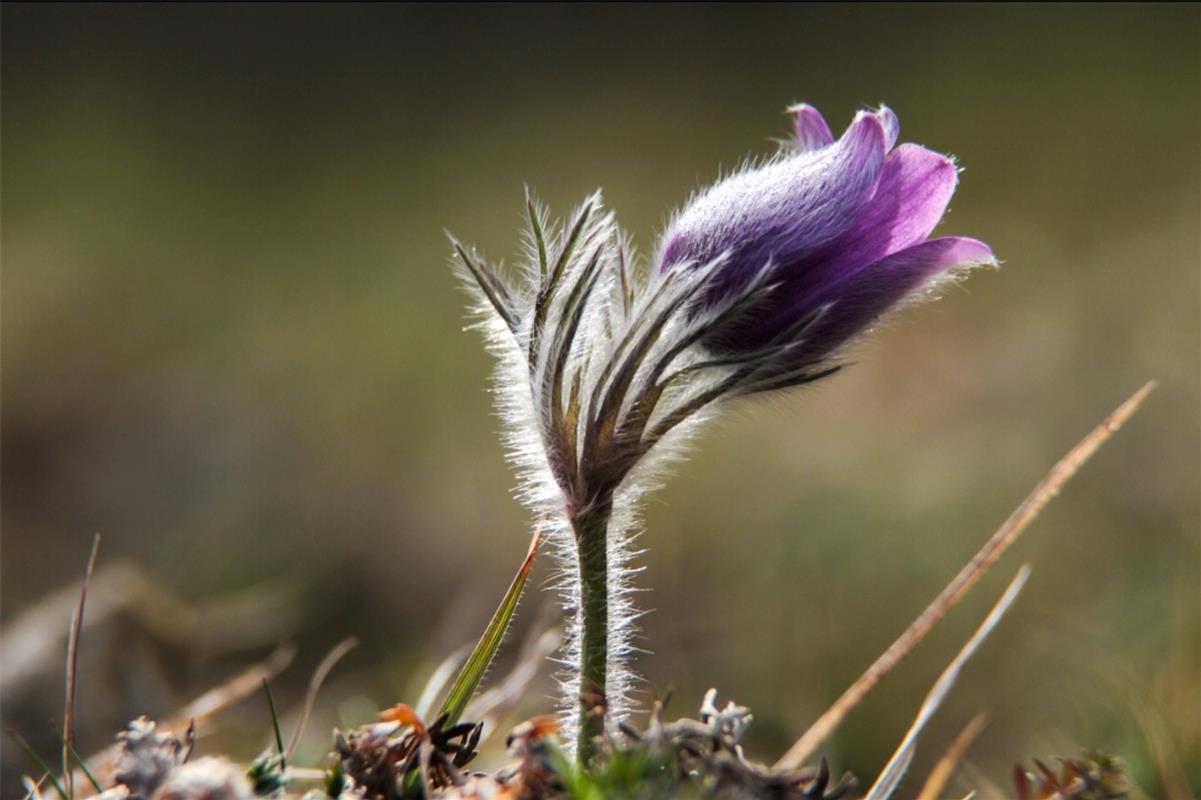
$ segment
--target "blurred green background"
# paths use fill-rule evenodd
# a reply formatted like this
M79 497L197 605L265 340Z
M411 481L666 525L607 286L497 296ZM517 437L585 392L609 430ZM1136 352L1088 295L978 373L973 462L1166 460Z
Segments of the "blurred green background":
M692 713L709 686L757 711L747 751L773 760L910 621L1068 447L1149 377L1161 383L1145 410L1089 466L981 586L848 721L828 748L832 763L870 781L908 725L925 691L1023 560L1035 567L1025 596L969 669L920 746L914 770L922 775L977 710L990 717L953 789L1008 787L1012 762L1103 746L1129 760L1135 780L1154 797L1201 792L1201 431L1201 8L1182 6L48 6L3 6L3 620L10 630L25 609L80 576L93 531L105 535L101 565L133 561L172 595L199 610L205 645L147 629L137 608L86 633L80 699L81 750L97 750L132 713L163 715L285 638L301 644L299 662L278 681L284 704L296 702L311 666L335 640L353 632L365 640L332 680L306 749L315 764L329 731L414 694L440 657L478 634L525 549L530 521L514 500L486 384L491 368L447 266L446 228L498 260L516 254L526 182L561 215L597 185L645 254L672 209L717 175L789 133L784 106L802 100L818 105L837 132L860 106L888 102L902 118L902 138L955 154L966 171L942 231L986 239L1005 262L932 305L912 310L854 350L854 367L818 387L736 407L717 422L646 510L644 593L647 698L673 688L672 714ZM47 721L61 713L60 649L38 678L4 699L5 723L52 747ZM242 708L242 756L267 743L265 714L256 698ZM223 640L239 597L266 619L268 633ZM522 714L549 709L550 684L532 687ZM551 596L532 592L519 622L528 627ZM22 762L5 747L5 795Z

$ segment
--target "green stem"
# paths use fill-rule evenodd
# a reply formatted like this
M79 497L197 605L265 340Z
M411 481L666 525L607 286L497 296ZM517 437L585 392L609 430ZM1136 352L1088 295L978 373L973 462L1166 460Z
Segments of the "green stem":
M598 740L604 729L606 701L605 695L608 648L608 589L607 534L609 512L607 506L601 511L592 511L579 515L573 520L579 562L581 619L579 725L577 740L577 763L587 767L596 755Z

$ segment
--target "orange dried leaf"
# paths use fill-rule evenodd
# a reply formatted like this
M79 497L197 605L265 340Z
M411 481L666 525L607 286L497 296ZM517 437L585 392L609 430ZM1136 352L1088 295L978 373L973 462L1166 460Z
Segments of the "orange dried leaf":
M399 703L391 708L380 712L378 716L381 721L398 723L402 725L411 726L420 734L424 734L426 730L424 723L414 709L405 703Z
M530 720L531 724L530 738L540 739L557 734L561 728L561 724L557 717L550 715L540 715Z

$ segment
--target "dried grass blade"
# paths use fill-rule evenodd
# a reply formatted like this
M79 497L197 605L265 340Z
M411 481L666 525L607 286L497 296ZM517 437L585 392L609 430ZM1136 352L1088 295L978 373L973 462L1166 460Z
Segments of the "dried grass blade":
M969 747L979 735L986 723L986 714L982 711L972 719L955 738L946 752L933 769L918 795L916 800L940 800L944 795L944 791L951 776Z
M1056 464L1002 525L925 610L794 744L775 764L776 768L795 769L802 765L841 722L866 696L927 634L1000 557L1085 463L1137 410L1157 384L1151 380L1133 394L1064 456Z
M1029 575L1030 569L1028 565L1024 565L980 626L940 676L926 697L915 719L892 757L863 800L887 800L896 789L915 753L917 739L926 725L936 712L956 682L963 667L1008 611L1019 594Z
M286 750L286 759L291 760L294 752L299 743L312 711L318 694L321 687L334 667L346 655L360 643L356 637L348 637L337 644L321 661L311 677L307 689L301 717Z
M446 715L445 727L456 724L470 701L504 638L515 614L521 596L534 562L541 536L540 530L536 530L531 540L528 552L489 624L455 680L437 716Z
M295 646L285 645L276 649L262 662L253 665L221 685L204 693L171 717L162 727L173 733L183 729L193 721L202 722L224 708L241 699L248 696L261 687L263 681L278 674L289 665L295 656Z
M97 532L94 536L77 607L74 611L71 624L71 633L68 640L62 758L64 784L68 796L74 798L74 773L72 762L74 750L74 715L77 681L78 647L81 634L88 589L94 570L101 539Z

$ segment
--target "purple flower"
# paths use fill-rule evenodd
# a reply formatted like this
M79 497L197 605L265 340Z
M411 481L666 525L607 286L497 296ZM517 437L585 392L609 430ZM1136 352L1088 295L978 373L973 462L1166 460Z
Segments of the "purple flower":
M757 350L791 336L799 319L815 319L794 342L788 360L792 368L819 363L885 313L964 267L997 263L988 245L962 237L927 238L945 212L957 182L957 168L950 158L914 144L896 145L900 122L889 108L860 113L837 141L817 109L803 104L791 108L796 128L789 151L761 166L732 175L697 195L672 221L663 237L659 258L661 270L684 264L713 270L705 296L711 305L741 290L769 263L776 286L764 299L705 338L709 348L734 353Z

